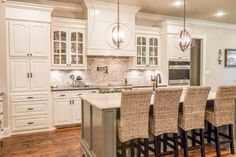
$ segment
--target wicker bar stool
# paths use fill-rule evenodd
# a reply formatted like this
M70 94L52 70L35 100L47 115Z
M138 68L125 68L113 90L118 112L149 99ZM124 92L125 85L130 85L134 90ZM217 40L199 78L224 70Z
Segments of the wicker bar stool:
M188 157L188 151L196 149L201 149L201 157L205 157L205 152L204 131L204 125L205 109L208 96L211 88L209 87L188 87L185 96L183 104L183 111L180 113L179 118L179 125L181 133L181 145L184 150L184 157ZM192 147L188 147L188 139L192 140ZM188 131L192 131L192 136L188 136ZM196 136L200 136L200 140L196 140ZM200 133L195 132L200 129ZM198 146L195 146L197 142Z
M221 144L230 143L230 147L232 155L233 154L235 154L234 147L233 129L234 117L234 110L236 95L236 86L222 86L218 88L216 95L215 102L213 107L207 108L206 113L206 119L208 127L207 134L207 138L209 143L211 143L211 140L215 142L217 157L221 156L220 150L220 146ZM228 135L222 134L224 133L219 133L219 128L224 126L228 127ZM227 139L228 140L223 141L219 141L220 136L221 136ZM213 139L212 135L213 131L215 135ZM214 127L214 130L212 130L212 127Z
M155 153L155 157L157 157L165 155L175 154L175 157L178 157L178 122L179 104L182 92L182 88L161 88L156 90L155 95L153 110L153 115L150 119L150 130L151 132L154 136L154 148L150 146L149 149ZM161 141L166 143L163 144L173 149L173 151L166 151L162 152L160 151L160 147ZM166 140L161 139L161 135L165 135ZM168 136L168 134L173 134L173 138ZM174 144L171 143L173 142Z
M120 140L121 148L118 147L117 155L119 156L126 157L126 148L131 148L131 156L134 156L134 147L138 149L138 151L142 153L145 157L149 157L148 149L149 127L149 116L150 104L153 91L151 90L139 90L135 91L123 91L121 95L120 121L118 123L118 139ZM137 139L144 139L144 146L142 147L138 144L136 143ZM120 148L121 149L122 154L119 153Z

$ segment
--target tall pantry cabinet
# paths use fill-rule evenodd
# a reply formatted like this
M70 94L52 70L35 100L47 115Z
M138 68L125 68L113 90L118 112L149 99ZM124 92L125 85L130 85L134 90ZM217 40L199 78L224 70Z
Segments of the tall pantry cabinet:
M32 132L40 130L45 130L51 127L52 118L50 113L52 109L49 97L50 93L49 79L50 69L50 28L52 7L43 5L28 4L16 2L4 2L5 8L5 13L6 31L8 32L6 35L7 39L6 64L7 71L6 82L7 86L6 91L8 100L7 107L9 115L6 117L7 121L6 127L10 128L11 135L24 132Z

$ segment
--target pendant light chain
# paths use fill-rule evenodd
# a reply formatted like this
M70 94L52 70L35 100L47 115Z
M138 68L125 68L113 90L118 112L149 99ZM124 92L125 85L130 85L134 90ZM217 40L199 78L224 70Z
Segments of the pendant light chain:
M184 0L184 30L186 30L186 0Z
M118 0L118 10L117 8L118 14L117 13L118 17L117 22L117 28L118 26L117 30L118 34L120 33L120 9L119 4L120 6L120 1ZM118 39L118 46L117 44L118 47L118 51L120 48L120 42Z

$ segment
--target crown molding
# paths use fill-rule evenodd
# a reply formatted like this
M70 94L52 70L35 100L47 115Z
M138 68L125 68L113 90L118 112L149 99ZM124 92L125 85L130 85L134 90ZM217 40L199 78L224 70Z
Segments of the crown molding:
M35 10L35 9L43 11L47 11L52 12L54 8L53 6L49 5L36 4L32 3L18 2L13 1L9 1L6 0L2 2L5 3L5 6L11 8L17 8L26 9Z
M145 20L149 21L153 23L153 26L160 26L162 22L167 21L177 24L181 24L183 19L183 18L171 16L162 15L158 14L152 14L140 12L136 15L136 19L139 20ZM200 26L204 26L218 28L231 29L236 30L236 24L223 23L211 21L202 20L194 19L187 18L187 24L192 25Z
M45 0L41 0L42 3L46 5L54 6L54 10L64 11L68 12L72 12L83 13L83 9L81 5L81 4L68 3L64 2L55 1Z
M84 0L85 3L88 9L104 9L113 11L115 10L116 12L117 8L117 3L104 2L100 1L90 0ZM120 11L122 12L126 12L137 13L141 8L139 7L127 5L120 4Z

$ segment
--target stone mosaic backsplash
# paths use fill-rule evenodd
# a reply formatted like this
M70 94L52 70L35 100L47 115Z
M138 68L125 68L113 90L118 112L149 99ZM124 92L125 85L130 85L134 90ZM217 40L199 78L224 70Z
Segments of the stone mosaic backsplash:
M128 83L128 84L137 85L151 85L151 75L155 75L154 74L159 72L160 71L146 70L132 70L130 69L132 62L130 58L122 57L88 57L87 60L87 70L55 70L51 71L51 80L56 81L59 87L71 86L72 82L71 78L70 80L70 75L74 73L75 77L80 76L82 77L82 80L85 84L97 86L101 86L110 84L114 85L123 84L125 83L125 79L127 79ZM97 71L97 67L103 67L105 66L109 67L108 68L108 74L103 71Z

